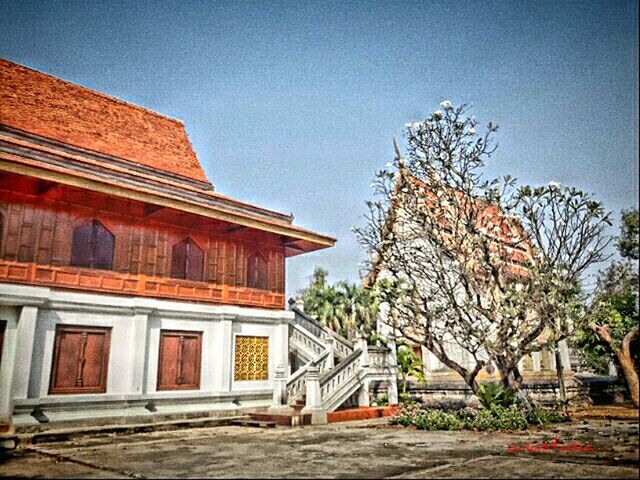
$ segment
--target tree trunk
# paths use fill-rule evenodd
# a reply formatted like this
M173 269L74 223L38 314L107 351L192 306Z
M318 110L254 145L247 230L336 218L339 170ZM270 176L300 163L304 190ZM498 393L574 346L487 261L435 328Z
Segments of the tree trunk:
M620 348L616 349L613 348L613 340L610 334L607 326L601 326L593 324L591 328L601 340L608 344L616 356L623 372L631 395L632 402L636 407L640 406L639 393L639 382L638 373L635 369L634 361L631 352L631 343L639 333L639 326L637 325L627 333L622 342Z
M635 368L635 363L631 353L630 345L639 332L639 328L637 324L632 330L627 333L622 342L620 349L615 352L625 377L631 396L632 401L635 407L640 407L639 392L640 387L638 373Z

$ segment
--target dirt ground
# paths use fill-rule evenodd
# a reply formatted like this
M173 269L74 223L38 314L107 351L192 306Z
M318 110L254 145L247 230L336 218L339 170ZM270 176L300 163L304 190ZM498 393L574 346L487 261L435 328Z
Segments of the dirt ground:
M347 477L406 478L418 477L493 478L519 477L558 478L638 478L638 425L636 420L603 420L585 419L569 424L508 434L464 432L429 432L388 425L387 418L314 427L265 429L245 427L223 427L130 435L87 438L74 441L35 445L29 449L10 452L0 459L0 476L18 478L124 478L223 477L227 478L302 477L341 478Z

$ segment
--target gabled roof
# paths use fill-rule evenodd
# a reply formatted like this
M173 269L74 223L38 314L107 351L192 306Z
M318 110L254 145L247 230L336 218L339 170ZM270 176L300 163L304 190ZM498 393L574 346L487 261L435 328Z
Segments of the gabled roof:
M56 78L0 58L0 170L143 202L154 206L172 209L232 224L228 232L250 229L281 236L286 255L291 256L335 245L334 238L293 225L293 216L258 207L215 192L204 174L181 122L126 102Z
M68 82L0 58L0 123L21 131L33 134L93 152L104 154L184 178L209 183L189 141L182 122L104 94Z
M523 264L533 260L533 253L530 244L522 227L516 218L506 216L498 206L474 197L465 202L465 194L451 187L444 187L455 198L458 205L474 210L473 215L476 224L476 228L490 239L489 247L493 252L501 251L502 257L506 263L506 273L516 278L526 276L529 272ZM404 187L410 184L422 192L422 209L436 209L440 214L437 219L438 226L445 248L452 247L450 254L455 255L453 248L455 244L455 219L449 216L431 187L426 182L413 176L406 169L400 168L394 189L394 197L387 216L384 236L389 235L397 220L398 196ZM383 267L380 257L373 259L371 271L362 281L363 287L371 287L376 281L378 275Z

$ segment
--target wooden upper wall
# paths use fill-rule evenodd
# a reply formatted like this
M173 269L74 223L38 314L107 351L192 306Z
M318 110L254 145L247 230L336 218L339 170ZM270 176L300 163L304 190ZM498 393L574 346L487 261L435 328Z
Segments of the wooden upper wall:
M0 239L0 281L46 285L85 290L273 308L284 308L285 248L279 236L237 227L168 209L157 208L138 202L111 197L95 192L40 181L12 174L3 174L0 180L0 212L3 224ZM95 219L99 221L115 236L113 270L102 270L70 266L73 229ZM170 278L172 246L189 236L204 252L204 277L202 282ZM247 289L247 257L258 251L267 262L267 290Z

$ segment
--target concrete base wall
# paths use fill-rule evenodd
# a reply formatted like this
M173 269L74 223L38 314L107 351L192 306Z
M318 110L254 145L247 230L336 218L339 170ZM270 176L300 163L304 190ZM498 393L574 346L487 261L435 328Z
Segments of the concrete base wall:
M233 413L239 409L268 407L271 399L276 366L288 364L288 323L294 313L232 306L219 306L154 299L72 292L39 287L0 284L0 319L8 322L0 368L0 421L10 421L17 425L38 425L37 412L41 410L51 422L112 417L188 413L213 411ZM51 395L49 391L56 324L111 327L111 334L106 393ZM158 391L156 387L160 336L161 329L196 331L202 332L200 388L196 390ZM269 340L269 379L258 381L234 381L234 341L237 335L267 336Z

